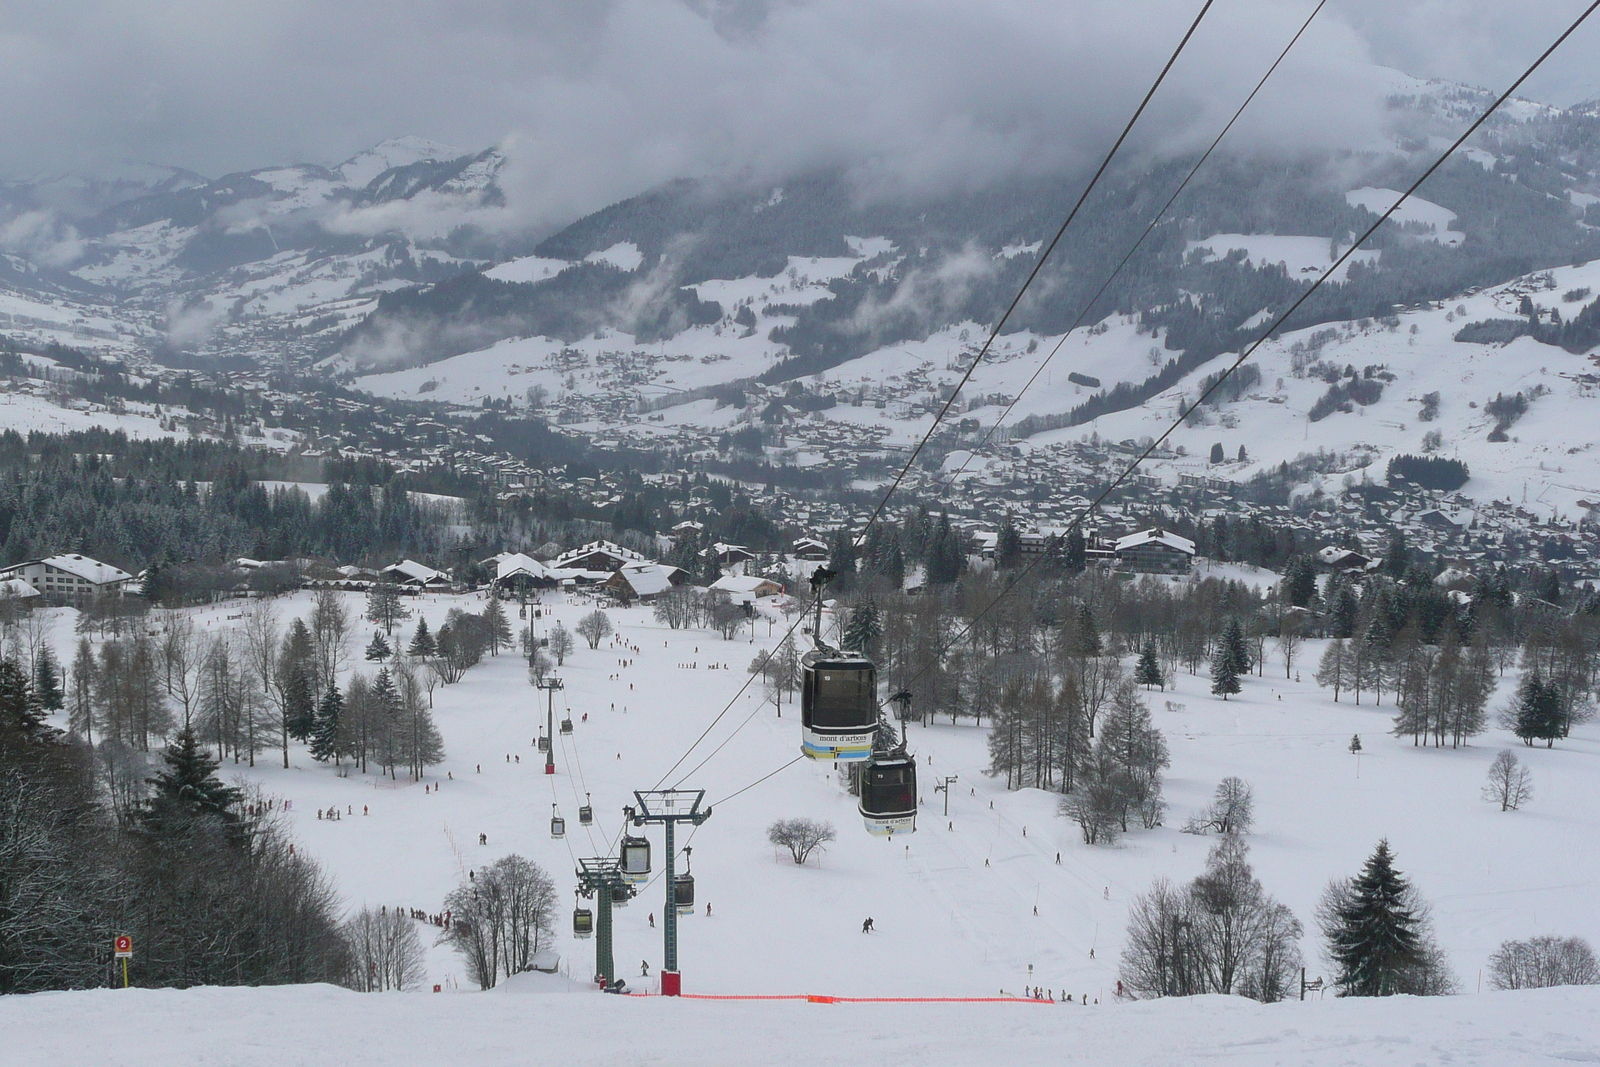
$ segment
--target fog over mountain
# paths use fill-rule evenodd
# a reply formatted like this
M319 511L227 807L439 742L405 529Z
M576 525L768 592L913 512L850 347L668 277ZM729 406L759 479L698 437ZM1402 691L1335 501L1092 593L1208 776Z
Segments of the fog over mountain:
M408 4L231 3L200 16L191 4L24 3L0 12L0 92L8 102L0 174L118 174L132 164L170 165L213 176L292 160L333 164L386 137L416 134L458 146L501 144L506 154L503 209L478 223L547 229L671 178L752 175L763 180L822 166L844 166L870 191L945 191L1078 164L1104 147L1198 8L1191 0L1048 2L1025 0L862 4L845 0L628 0L532 6L462 0ZM1374 62L1476 84L1508 80L1578 5L1466 3L1399 5L1353 0L1330 4L1243 125L1234 143L1289 151L1307 144L1371 147L1383 138ZM1216 5L1141 128L1138 149L1175 151L1207 140L1311 7L1305 0L1251 0ZM1583 86L1586 33L1530 88L1567 102Z

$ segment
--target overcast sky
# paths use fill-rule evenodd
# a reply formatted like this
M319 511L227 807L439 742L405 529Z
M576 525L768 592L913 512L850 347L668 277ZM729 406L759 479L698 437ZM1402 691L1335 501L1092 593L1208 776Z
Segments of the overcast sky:
M1200 5L1198 0L407 0L401 3L347 0L9 0L0 7L0 173L16 176L53 172L105 173L128 161L177 165L209 175L287 161L334 163L383 138L414 133L470 150L503 142L514 160L507 180L522 216L538 223L568 217L672 176L717 173L779 174L798 166L836 162L887 185L976 183L996 174L1072 163L1102 150ZM1371 63L1498 88L1522 68L1584 5L1578 0L1331 0L1240 135L1241 141L1290 146L1310 138L1359 146L1377 137L1376 109L1386 88ZM1145 146L1202 140L1224 119L1311 8L1311 0L1218 0L1145 127ZM1600 24L1573 39L1525 94L1563 104L1596 95Z

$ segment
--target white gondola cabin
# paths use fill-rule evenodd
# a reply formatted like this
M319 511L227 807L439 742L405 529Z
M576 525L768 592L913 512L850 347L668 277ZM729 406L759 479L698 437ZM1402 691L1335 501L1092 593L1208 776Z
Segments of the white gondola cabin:
M861 771L858 809L869 832L880 837L915 832L918 797L917 792L915 757L902 754L873 757Z
M806 653L802 658L802 754L813 760L853 762L870 758L878 722L875 668L871 660L861 653L822 648Z

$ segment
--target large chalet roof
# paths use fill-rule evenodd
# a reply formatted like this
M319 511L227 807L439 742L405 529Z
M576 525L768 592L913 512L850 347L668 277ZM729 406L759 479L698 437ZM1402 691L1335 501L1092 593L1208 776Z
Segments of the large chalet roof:
M44 564L99 585L129 581L134 577L130 573L80 554L63 554L19 564L5 570L13 571L32 564Z
M1149 545L1159 544L1188 555L1194 555L1196 551L1195 542L1156 527L1118 538L1114 544L1114 551L1119 554Z
M572 567L574 563L596 554L605 554L624 561L647 563L651 561L642 554L605 540L601 540L586 544L563 553L550 562L550 567L554 569L567 569Z

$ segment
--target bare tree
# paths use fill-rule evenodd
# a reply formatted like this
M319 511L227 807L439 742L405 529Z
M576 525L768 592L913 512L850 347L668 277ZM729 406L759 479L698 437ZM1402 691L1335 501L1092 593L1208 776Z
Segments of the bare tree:
M419 988L426 973L424 949L413 920L399 909L374 911L364 908L342 924L340 932L350 949L350 967L344 983L349 988L364 992L405 991Z
M573 652L574 642L571 632L558 622L551 627L548 636L548 647L550 654L555 657L557 666L563 666L565 657Z
M1253 824L1253 791L1248 783L1238 777L1230 776L1219 783L1214 795L1213 803L1190 819L1184 827L1184 832L1202 834L1210 831L1222 834L1248 834Z
M576 625L576 632L586 640L591 650L596 649L600 641L613 632L613 627L606 613L602 610L597 609L585 615Z
M258 600L246 611L241 634L241 651L254 688L279 736L284 769L289 766L290 725L283 677L278 668L278 659L282 641L275 607L270 601Z
M1282 622L1276 644L1284 662L1286 679L1293 677L1293 663L1304 641L1301 618L1297 615L1292 614L1285 617Z
M1523 941L1506 940L1490 958L1491 981L1496 989L1504 990L1572 985L1600 984L1600 966L1589 943L1584 938L1562 938L1543 936Z
M553 935L558 898L553 882L543 869L514 853L479 871L468 884L464 884L447 896L444 904L451 913L451 924L439 940L451 944L463 957L473 978L484 990L495 986L499 979L531 968L535 956Z
M769 826L767 834L769 841L775 846L787 848L796 865L803 865L814 850L825 849L826 844L836 839L836 831L830 823L803 817L777 820Z
M1532 796L1531 771L1522 765L1510 750L1501 750L1491 765L1481 795L1484 800L1501 803L1501 811L1516 810Z
M335 684L347 660L349 636L353 622L350 613L340 594L333 589L322 589L317 592L311 616L311 629L315 653L315 683L312 688L315 693L325 692L330 685Z
M169 611L166 628L159 647L165 690L180 706L184 729L190 728L195 703L199 695L199 682L205 658L205 651L195 631L192 619L185 615Z

